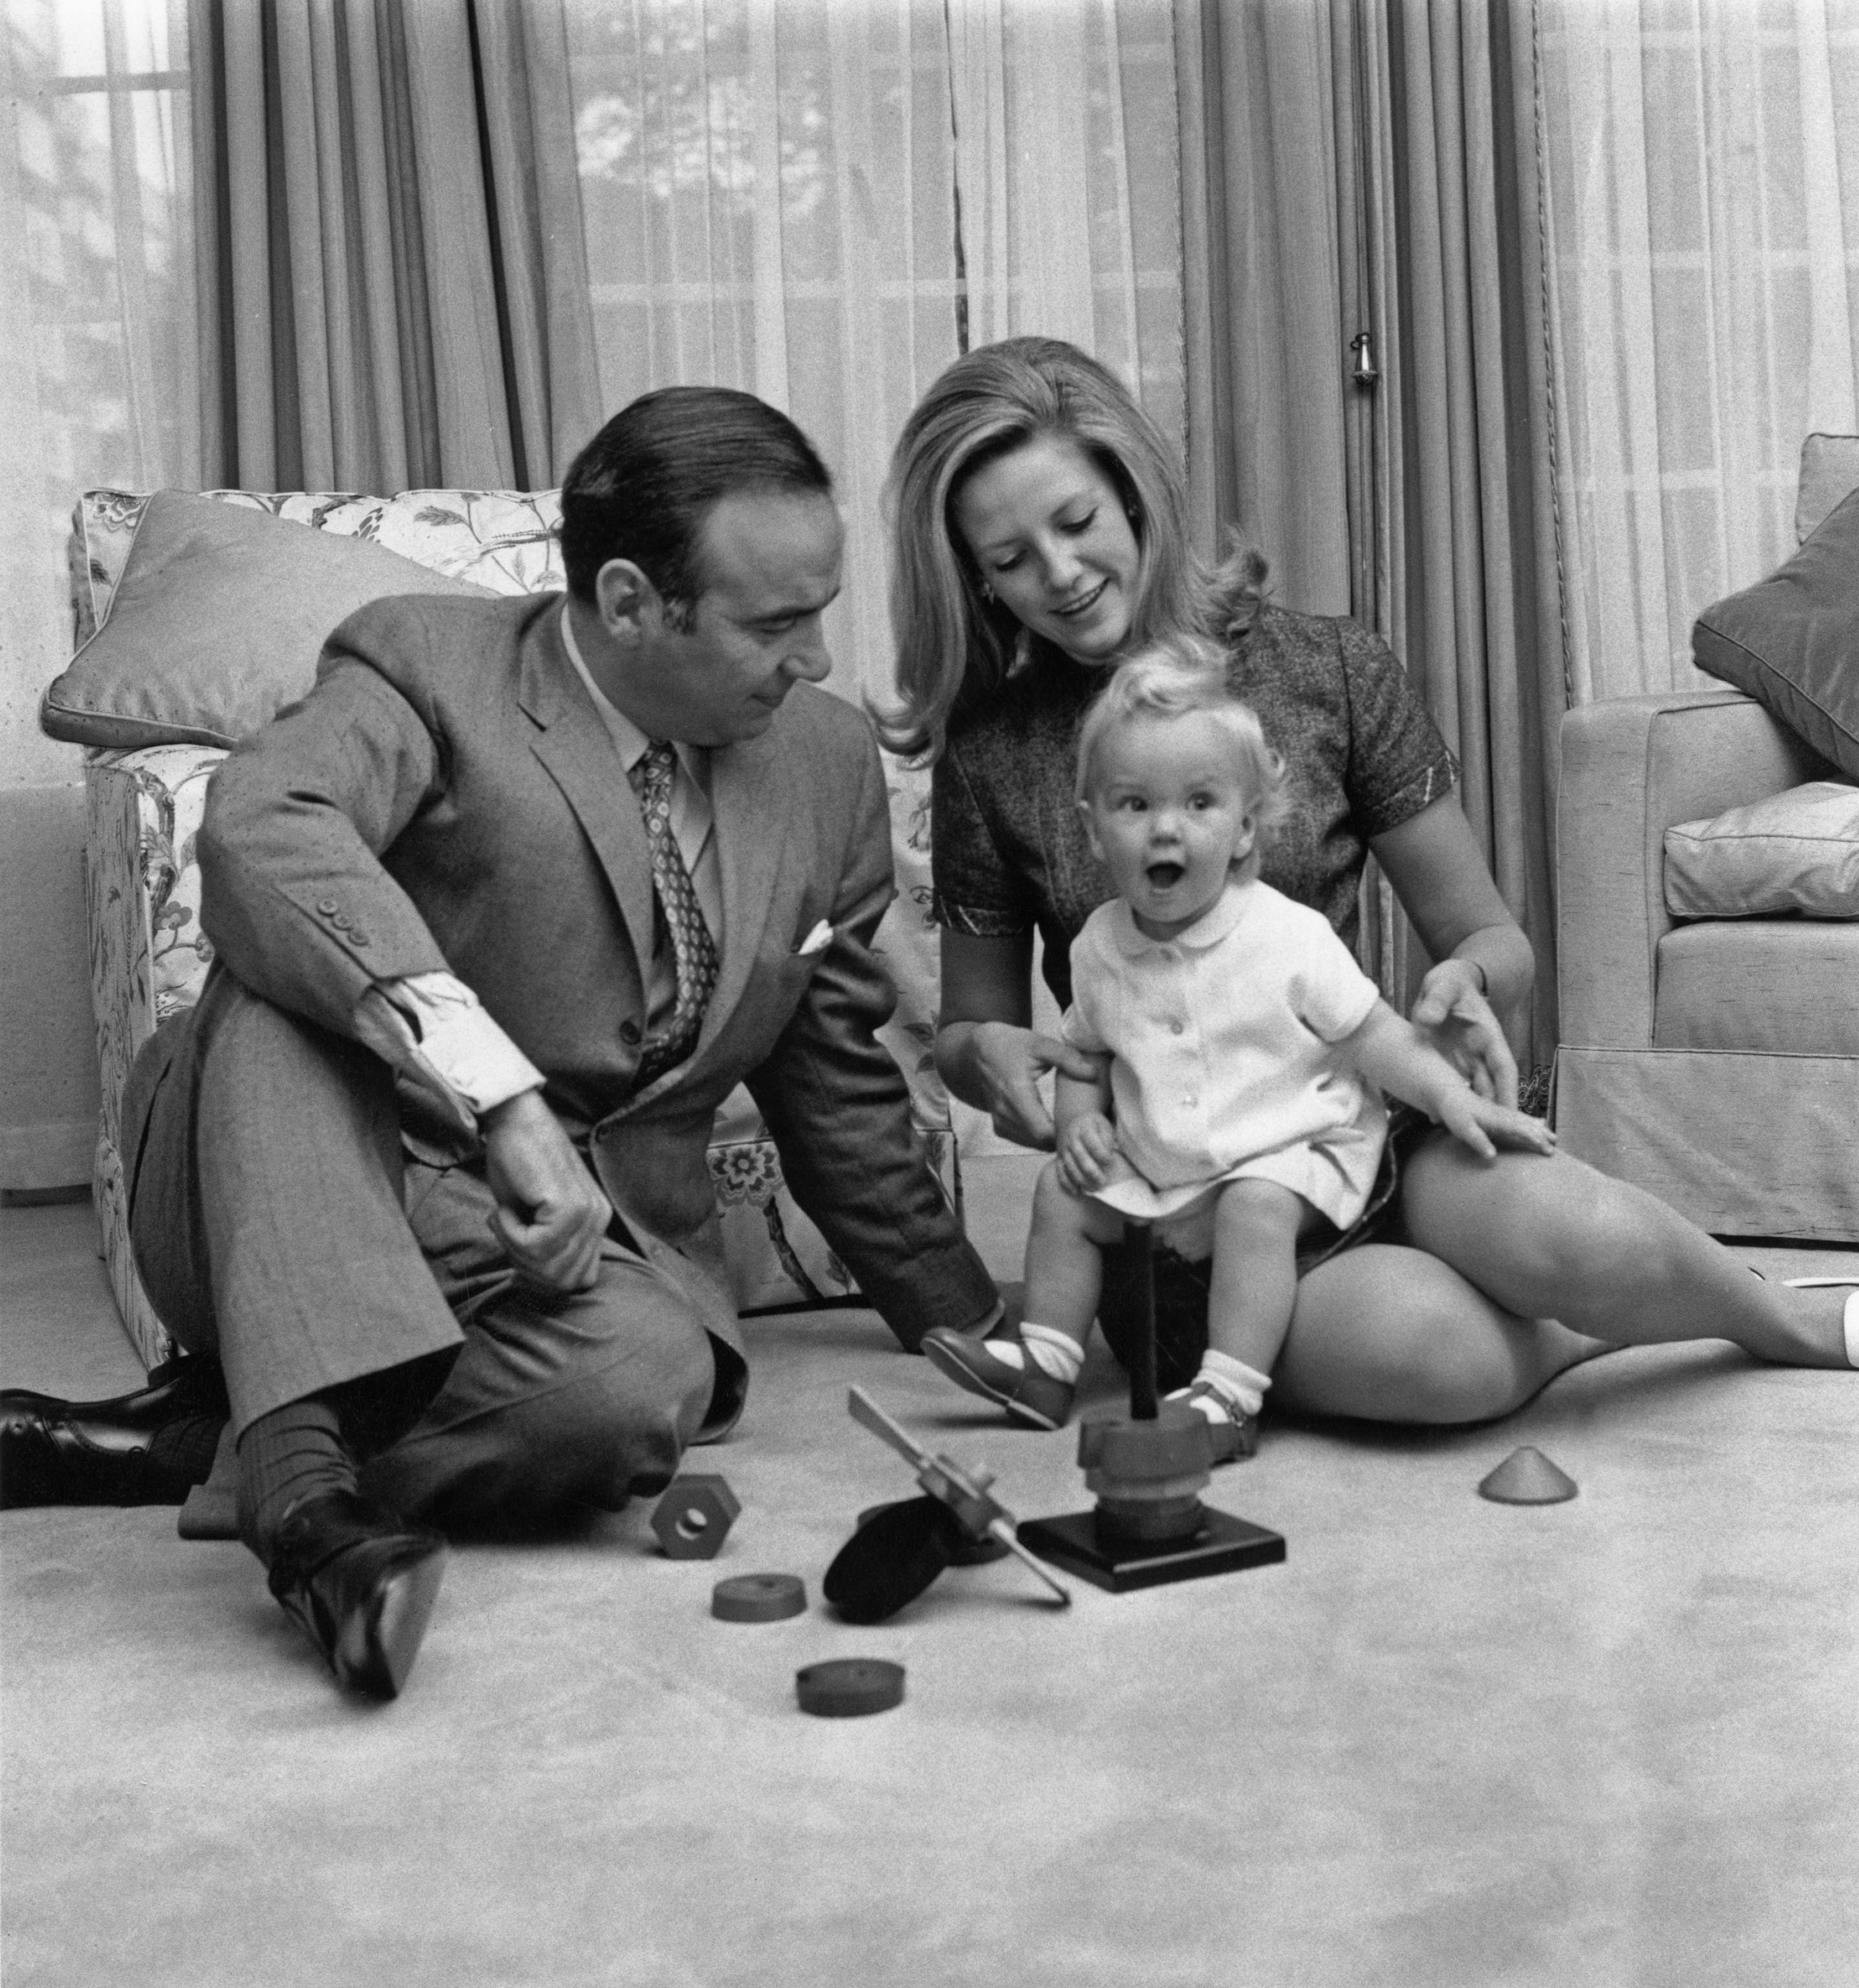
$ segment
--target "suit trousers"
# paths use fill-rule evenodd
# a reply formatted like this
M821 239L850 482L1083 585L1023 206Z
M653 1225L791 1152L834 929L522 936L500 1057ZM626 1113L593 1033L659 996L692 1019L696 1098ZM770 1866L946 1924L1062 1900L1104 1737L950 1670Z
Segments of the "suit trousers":
M182 1347L218 1357L225 1369L235 1435L264 1413L313 1393L330 1393L362 1465L363 1491L401 1514L456 1528L521 1523L575 1505L617 1510L630 1494L661 1489L705 1419L717 1377L711 1341L691 1298L631 1247L616 1222L591 1290L549 1292L521 1278L488 1225L495 1202L477 1163L431 1166L404 1153L393 1074L371 1052L275 1006L216 971L195 1009L164 1024L137 1057L123 1100L132 1246L151 1303Z

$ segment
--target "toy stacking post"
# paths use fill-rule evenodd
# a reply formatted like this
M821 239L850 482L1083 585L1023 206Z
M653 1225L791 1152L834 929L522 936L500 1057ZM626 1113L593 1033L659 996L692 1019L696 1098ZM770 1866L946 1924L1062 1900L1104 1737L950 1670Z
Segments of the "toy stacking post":
M1131 1415L1133 1420L1152 1423L1158 1418L1158 1406L1151 1229L1148 1223L1129 1223L1127 1247L1134 1258L1137 1271L1137 1338L1131 1374Z
M1210 1435L1206 1419L1185 1403L1158 1401L1151 1236L1148 1225L1131 1225L1129 1246L1136 1255L1135 1328L1130 1351L1130 1413L1088 1419L1080 1426L1078 1460L1098 1501L1092 1511L1029 1522L1019 1527L1019 1539L1036 1554L1113 1591L1192 1578L1284 1558L1282 1537L1206 1506L1198 1494L1210 1482Z

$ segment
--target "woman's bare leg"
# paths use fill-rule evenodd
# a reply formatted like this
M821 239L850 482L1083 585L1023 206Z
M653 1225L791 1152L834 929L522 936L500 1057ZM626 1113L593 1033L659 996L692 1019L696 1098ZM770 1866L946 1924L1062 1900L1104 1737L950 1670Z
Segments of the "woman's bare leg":
M1655 1197L1567 1157L1507 1154L1486 1163L1442 1134L1432 1138L1408 1164L1401 1188L1408 1240L1456 1270L1501 1308L1522 1317L1553 1317L1578 1334L1618 1344L1645 1344L1709 1338L1728 1339L1762 1360L1793 1365L1845 1369L1842 1292L1796 1290L1756 1277L1729 1251Z
M1346 1252L1311 1270L1300 1283L1292 1324L1274 1375L1273 1401L1294 1411L1411 1424L1448 1425L1491 1419L1516 1409L1568 1367L1611 1350L1604 1341L1583 1337L1551 1319L1529 1320L1507 1311L1437 1256L1414 1248L1370 1243Z

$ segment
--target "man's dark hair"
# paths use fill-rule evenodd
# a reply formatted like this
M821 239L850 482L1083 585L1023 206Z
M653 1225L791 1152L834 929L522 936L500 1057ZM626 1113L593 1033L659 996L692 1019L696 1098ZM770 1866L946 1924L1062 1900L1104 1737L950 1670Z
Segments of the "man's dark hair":
M789 418L750 394L718 387L680 386L651 391L634 401L606 424L573 460L562 487L559 535L569 589L579 599L592 602L597 572L611 558L628 558L641 568L662 596L675 622L685 623L704 583L698 541L709 510L725 496L769 488L832 494L831 477L806 436Z

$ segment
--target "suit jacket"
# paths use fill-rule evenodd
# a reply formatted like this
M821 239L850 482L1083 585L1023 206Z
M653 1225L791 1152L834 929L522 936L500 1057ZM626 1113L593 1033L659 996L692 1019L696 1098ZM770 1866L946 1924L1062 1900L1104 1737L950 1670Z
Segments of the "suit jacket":
M232 755L215 776L199 841L204 928L225 968L255 992L336 1033L353 1035L356 1002L371 983L438 969L460 977L546 1077L545 1094L645 1252L699 1297L711 1330L742 1353L734 1310L722 1287L715 1211L705 1151L715 1108L745 1080L776 1140L792 1190L904 1344L913 1348L933 1324L969 1325L993 1304L994 1286L947 1206L911 1129L903 1077L874 1034L896 999L870 943L894 891L886 789L870 725L857 710L808 685L796 685L761 738L711 751L711 779L723 902L718 979L691 1057L635 1093L646 1017L641 964L653 942L650 858L638 803L559 637L560 595L495 600L409 596L377 602L345 620L326 644L312 693ZM802 956L802 940L823 919L834 928L831 945Z

